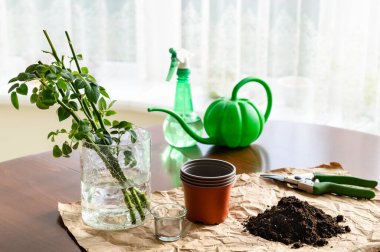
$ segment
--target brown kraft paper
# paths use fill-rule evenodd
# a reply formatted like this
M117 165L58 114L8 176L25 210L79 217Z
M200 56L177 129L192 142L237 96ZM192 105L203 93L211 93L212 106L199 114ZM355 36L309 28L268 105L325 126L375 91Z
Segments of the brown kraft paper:
M357 199L333 195L326 195L320 196L309 194L289 188L284 184L260 178L258 173L237 175L236 183L231 192L230 211L228 218L222 224L210 226L185 222L185 236L176 242L161 242L154 237L154 225L151 215L144 225L124 231L104 231L96 230L84 224L81 219L81 209L80 202L66 204L62 203L58 204L59 211L65 225L82 247L91 252L104 251L113 252L136 251L265 251L374 251L380 251L380 197L379 192L376 188L376 196L373 200ZM291 245L287 245L277 242L269 241L245 232L241 223L250 216L254 216L277 203L280 198L287 196L295 196L301 200L307 201L314 206L321 209L334 217L341 213L347 221L343 224L350 226L351 232L328 239L328 244L323 247L314 247L306 245L298 249L291 249ZM348 174L337 162L310 169L283 168L269 171L271 173L288 174L314 172L319 172L343 175ZM182 188L177 188L169 191L153 192L151 198L152 206L161 203L175 202L183 205L184 201Z

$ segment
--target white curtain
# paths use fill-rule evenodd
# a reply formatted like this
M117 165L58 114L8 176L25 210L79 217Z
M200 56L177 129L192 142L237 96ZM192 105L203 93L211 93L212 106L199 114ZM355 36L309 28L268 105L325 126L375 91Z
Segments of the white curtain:
M229 95L234 84L241 78L247 75L259 76L270 83L274 94L273 118L313 122L376 133L380 133L380 0L316 0L312 1L290 0L178 0L114 0L110 1L100 0L0 0L0 79L3 83L25 66L39 59L48 60L39 50L48 48L41 29L47 29L60 53L68 53L63 31L68 30L78 51L84 54L85 62L98 78L106 81L109 89L117 88L127 93L137 86L146 90L162 83L168 67L168 47L185 47L194 53L192 60L193 85L212 95ZM260 105L266 104L261 88L252 86L245 87L242 93Z
M269 80L274 92L274 116L278 118L307 121L380 133L379 117L380 109L380 1L330 0L312 1L290 0L252 0L230 1L226 0L184 1L182 7L182 42L183 46L197 52L199 57L194 59L204 74L204 78L212 90L227 96L238 78L244 75L253 75ZM251 91L250 99L263 101Z

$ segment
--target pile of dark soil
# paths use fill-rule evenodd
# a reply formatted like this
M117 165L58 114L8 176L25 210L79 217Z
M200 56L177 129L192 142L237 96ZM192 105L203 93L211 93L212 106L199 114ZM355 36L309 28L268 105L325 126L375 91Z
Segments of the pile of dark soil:
M294 196L281 198L277 206L274 206L264 212L259 214L255 217L253 216L243 223L245 229L254 235L273 241L278 241L288 245L293 244L292 248L298 248L305 244L316 246L325 246L328 242L325 238L330 238L339 234L350 232L349 226L341 226L337 223L344 221L344 218L341 214L334 218L331 216L323 212L322 210L311 205L305 201L301 201Z

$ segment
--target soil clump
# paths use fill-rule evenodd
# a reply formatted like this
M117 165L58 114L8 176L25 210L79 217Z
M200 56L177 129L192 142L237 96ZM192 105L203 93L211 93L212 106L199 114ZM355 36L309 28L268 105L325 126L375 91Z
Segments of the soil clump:
M318 247L328 244L327 239L351 231L349 226L343 226L338 224L344 221L344 217L341 215L336 216L335 218L327 214L322 210L311 205L305 201L300 201L295 196L281 198L277 205L270 208L256 216L252 216L243 223L243 225L248 232L252 234L268 240L281 242L287 245L293 244L292 248L299 248L306 244Z

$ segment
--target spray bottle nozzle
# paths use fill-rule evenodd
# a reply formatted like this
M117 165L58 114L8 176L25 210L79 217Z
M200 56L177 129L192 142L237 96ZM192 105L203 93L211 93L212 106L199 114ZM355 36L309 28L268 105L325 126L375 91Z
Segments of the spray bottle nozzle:
M192 55L191 53L183 49L181 49L175 50L174 48L170 48L169 51L171 54L171 62L168 74L167 73L166 81L170 81L173 75L177 68L188 68L188 60Z
M176 51L172 48L170 48L169 51L169 53L173 54L172 55L172 57L176 57Z

